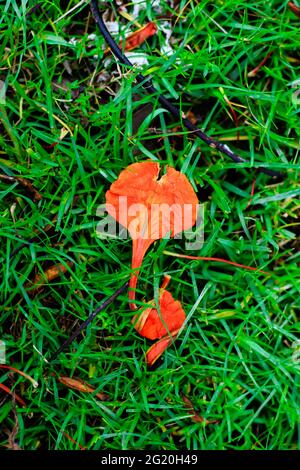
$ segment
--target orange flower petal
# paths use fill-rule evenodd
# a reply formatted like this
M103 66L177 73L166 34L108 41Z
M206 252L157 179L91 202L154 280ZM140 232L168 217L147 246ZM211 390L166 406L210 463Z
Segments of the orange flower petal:
M159 179L160 166L157 162L147 161L130 165L122 171L117 179L106 193L106 206L108 213L121 224L127 228L133 240L132 267L135 271L132 275L130 282L130 288L135 289L141 264L146 251L153 242L169 234L173 237L177 234L192 227L196 223L198 200L194 190L185 175L171 167L166 167L166 173ZM135 290L131 290L129 296L131 309L137 309L134 303L135 297Z
M151 22L138 29L131 34L126 37L125 40L124 50L126 51L130 51L136 48L140 45L150 37L157 33L157 27L155 23ZM123 47L123 41L119 41L119 47L122 51ZM106 56L110 51L109 47L105 52L104 55Z
M146 361L148 366L151 367L157 360L167 348L173 342L178 331L176 331L173 336L168 336L161 339L152 345L148 350L146 354Z
M161 338L166 335L171 334L175 331L178 331L182 326L186 317L185 313L179 301L175 301L172 295L168 291L164 290L159 299L160 315L156 308L148 307L142 314L135 326L140 335L152 340Z
M0 383L0 389L1 389L15 398L15 399L21 406L26 407L26 404L22 398L9 388L3 384Z
M155 23L154 22L150 22L144 26L133 32L133 33L126 37L125 42L125 48L124 46L125 51L130 51L136 48L150 37L157 33L157 27ZM122 40L119 45L120 49L122 49Z

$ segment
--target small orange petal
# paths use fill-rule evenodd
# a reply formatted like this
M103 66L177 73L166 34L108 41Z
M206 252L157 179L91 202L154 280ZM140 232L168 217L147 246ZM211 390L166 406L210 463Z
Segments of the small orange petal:
M155 23L151 22L150 22L143 27L135 31L130 35L126 37L125 44L125 51L130 51L136 48L146 40L157 32L157 27ZM122 41L119 45L120 48L122 48Z
M61 383L69 388L86 393L91 393L95 392L95 388L86 382L81 379L72 377L74 378L63 376L58 376L57 378ZM106 394L102 393L96 393L95 396L101 400L104 401L108 400L109 398Z
M20 403L21 406L26 407L26 404L22 398L5 385L0 383L0 389L1 389L12 396L13 397L14 397L16 401Z
M135 326L140 335L152 340L161 338L169 334L173 334L173 331L179 330L185 321L186 316L179 301L175 301L170 292L164 290L159 299L160 315L156 308L148 308L141 314L142 320Z
M157 33L157 27L155 23L151 22L138 29L131 34L126 37L125 39L124 50L126 51L130 51L136 48L140 45L150 37ZM119 47L122 51L123 47L123 41L119 41ZM110 51L109 47L105 52L105 57Z
M151 346L148 350L146 354L146 361L148 366L151 367L157 360L167 348L174 341L176 334L177 336L178 331L175 331L173 337L168 336L163 338L162 338Z

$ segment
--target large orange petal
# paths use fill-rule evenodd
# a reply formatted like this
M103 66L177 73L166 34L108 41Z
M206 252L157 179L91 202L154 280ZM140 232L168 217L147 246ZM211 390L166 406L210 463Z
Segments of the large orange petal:
M194 225L196 220L198 199L191 185L185 175L171 167L166 167L166 173L159 179L160 166L157 162L147 161L130 165L120 173L119 177L111 186L106 195L107 211L128 229L132 238L136 239L140 238L154 241L161 238L170 232L172 236L190 228Z
M145 252L153 242L169 234L173 237L177 234L192 227L196 223L198 199L191 185L185 175L170 167L166 167L166 173L159 179L160 166L157 162L147 161L130 165L122 171L117 179L106 193L106 203L107 211L120 223L127 228L133 240L133 246L132 267L135 271L132 275L130 283L131 290L130 296L131 308L136 309L134 303L135 295L134 290L136 286L139 269Z

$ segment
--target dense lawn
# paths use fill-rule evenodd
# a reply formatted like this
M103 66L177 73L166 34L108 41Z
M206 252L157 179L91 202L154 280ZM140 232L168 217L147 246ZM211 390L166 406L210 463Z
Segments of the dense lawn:
M158 24L158 33L134 51L148 61L140 66L145 74L150 74L156 87L211 136L230 146L250 163L238 165L197 139L162 109L155 96L146 94L135 81L137 70L124 69L111 55L102 56L106 47L85 1L49 1L40 2L7 0L0 5L0 124L1 266L0 285L1 299L0 338L6 345L6 364L25 372L38 382L36 389L23 375L0 368L0 383L13 390L13 396L0 389L0 446L17 445L24 449L108 449L300 449L300 395L299 296L299 188L300 20L284 0L235 1L146 1L127 3L127 11L118 8L123 2L99 2L106 20L114 22L116 40L152 20ZM130 277L131 239L97 237L97 207L105 202L105 193L126 165L151 158L185 172L196 190L205 212L205 242L201 250L186 252L184 240L165 240L154 243L145 258L138 286L137 300L151 299L158 290L164 273L171 275L170 292L181 302L189 319L185 328L152 369L147 369L143 355L152 343L138 335L132 326L126 291L97 317L92 324L51 364L45 361L86 317ZM109 396L108 402L101 401L93 394L73 390L58 381L58 376L77 377ZM222 258L270 272L265 274L211 261L190 261L163 253L169 252ZM52 265L62 265L65 273L33 291L30 283ZM275 179L255 171L254 163L283 172L284 180ZM27 178L42 197L17 180L6 176ZM188 400L192 403L199 419L192 418ZM26 408L17 401L17 396L24 400Z

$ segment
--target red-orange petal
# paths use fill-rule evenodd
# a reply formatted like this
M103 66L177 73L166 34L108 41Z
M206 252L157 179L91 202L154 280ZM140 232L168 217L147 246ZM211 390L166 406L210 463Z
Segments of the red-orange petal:
M177 234L192 227L196 223L198 205L198 201L196 193L185 175L171 167L166 166L166 173L159 178L160 165L156 162L146 161L132 164L122 171L117 179L106 193L106 203L107 209L111 216L128 229L133 239L141 238L151 240L150 244L170 233L172 237Z
M135 269L130 282L131 291L129 297L131 309L137 309L134 303L135 297L135 289L140 266L145 252L154 241L164 237L168 234L173 237L179 233L189 229L194 226L197 217L198 201L196 193L185 175L171 167L166 167L166 173L159 178L160 166L158 162L147 161L132 164L122 171L117 179L106 193L106 206L108 213L121 224L127 228L133 240L132 268Z
M177 335L178 331L176 331L173 336L167 336L163 338L162 338L151 346L146 353L146 361L148 366L151 367L157 360L167 348L173 342L175 338L173 337Z
M185 313L179 301L175 301L170 292L163 290L163 291L159 299L160 315L156 308L152 308L150 307L144 311L136 325L136 328L140 335L149 339L153 340L161 338L167 335L173 334L174 331L178 331L182 326L186 317Z

